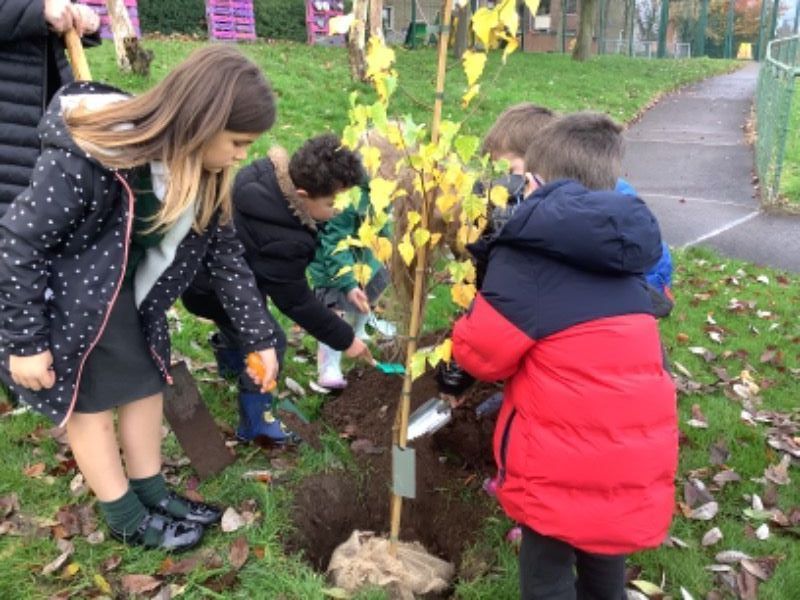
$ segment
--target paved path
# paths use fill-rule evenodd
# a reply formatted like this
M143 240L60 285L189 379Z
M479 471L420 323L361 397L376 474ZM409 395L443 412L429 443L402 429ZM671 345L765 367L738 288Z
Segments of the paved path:
M626 132L626 157L623 167L624 177L630 181L659 218L664 238L672 247L685 247L698 244L707 245L726 255L800 273L800 217L771 215L760 211L751 180L754 166L753 149L745 140L744 125L749 115L757 80L758 64L750 64L735 73L715 77L687 87L664 98Z

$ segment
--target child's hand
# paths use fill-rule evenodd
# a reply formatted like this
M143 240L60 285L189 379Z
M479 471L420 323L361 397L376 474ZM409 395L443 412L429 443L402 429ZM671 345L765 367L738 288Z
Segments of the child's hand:
M350 358L359 358L373 365L374 360L368 347L361 339L356 336L349 348L345 351L345 355Z
M261 392L264 393L268 392L275 388L275 381L278 374L279 366L276 352L274 348L254 352L248 355L246 370L251 379L261 386Z
M53 359L51 352L49 350L39 354L28 356L21 356L11 355L9 361L9 370L13 380L16 384L31 390L36 391L52 388L56 381L55 373L52 367Z
M347 297L348 301L352 304L362 313L366 314L370 312L369 300L365 292L359 287L357 287L348 292Z

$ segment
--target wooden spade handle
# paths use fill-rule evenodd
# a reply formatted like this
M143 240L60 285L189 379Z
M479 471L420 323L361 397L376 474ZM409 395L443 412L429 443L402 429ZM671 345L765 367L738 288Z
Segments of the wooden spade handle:
M73 74L76 80L81 80L86 81L91 80L91 74L82 44L80 38L74 29L69 29L64 36L64 40L66 47Z

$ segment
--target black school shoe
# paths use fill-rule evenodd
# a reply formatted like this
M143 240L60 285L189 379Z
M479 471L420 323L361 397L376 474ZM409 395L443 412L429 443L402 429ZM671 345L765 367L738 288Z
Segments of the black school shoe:
M167 496L158 503L159 504L151 509L157 513L173 519L178 519L206 526L212 525L219 522L222 516L222 511L217 507L201 502L193 501L174 492L170 491ZM180 502L189 508L189 512L184 516L178 516L173 514L168 511L168 507L171 501Z
M160 514L148 513L133 533L127 534L109 528L112 537L126 544L134 546L143 546L147 548L165 550L171 552L180 552L188 550L197 545L203 537L204 529L201 524L182 520L176 520Z

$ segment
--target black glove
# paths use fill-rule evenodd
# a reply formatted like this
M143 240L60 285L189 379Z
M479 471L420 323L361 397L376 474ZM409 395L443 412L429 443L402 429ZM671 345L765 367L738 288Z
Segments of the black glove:
M474 383L475 379L465 371L453 360L448 363L443 361L438 364L436 370L435 377L438 387L440 393L449 394L457 397L463 395L466 390Z

